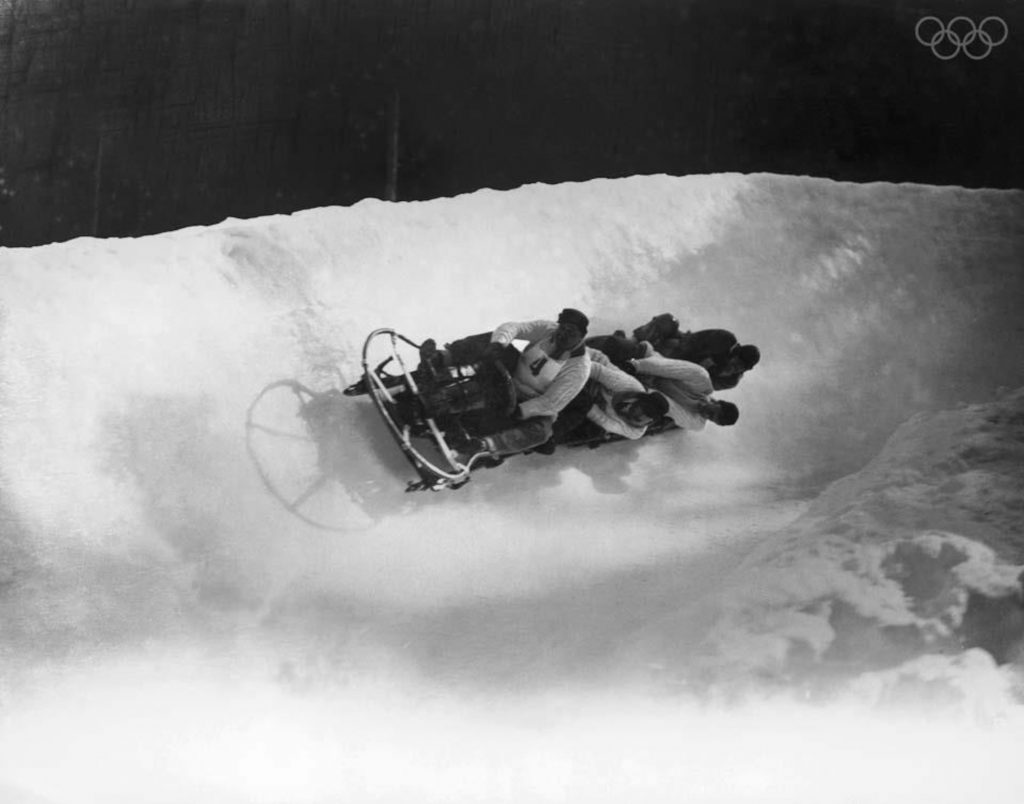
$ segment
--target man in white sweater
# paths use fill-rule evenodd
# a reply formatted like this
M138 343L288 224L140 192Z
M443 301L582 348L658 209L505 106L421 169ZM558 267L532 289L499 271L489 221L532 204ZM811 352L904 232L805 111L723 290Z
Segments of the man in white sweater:
M634 368L639 379L648 387L663 394L667 398L669 407L667 415L681 428L691 430L702 430L708 420L722 426L732 426L738 419L738 409L733 403L713 398L714 389L708 371L701 366L687 361L667 358L649 349L647 357L628 360L629 365Z
M586 414L586 418L606 432L633 440L641 438L651 424L668 414L669 403L666 397L658 392L649 392L639 380L614 366L606 355L592 348L590 380L594 383L596 392L593 396L593 403Z
M586 348L582 344L588 322L586 317L574 310L562 310L557 322L541 320L519 323L504 323L491 334L491 347L509 347L515 339L529 342L516 361L513 378L517 393L519 418L528 419L538 416L555 417L582 389L590 374L590 357Z
M541 445L550 438L555 418L582 390L590 374L590 358L583 342L590 321L579 310L565 308L556 321L542 320L503 323L488 335L472 336L450 344L443 350L428 348L420 351L424 360L435 365L454 365L474 363L483 360L501 360L509 369L515 386L518 403L512 415L511 425L483 438L463 439L454 445L463 461L479 451L497 456L518 453ZM515 340L528 341L521 353L512 344Z
M551 453L557 444L596 441L609 434L635 440L643 437L650 425L661 420L668 412L668 401L660 392L649 392L638 379L615 366L605 354L595 349L587 349L591 359L589 379L583 390L561 411L554 424L552 441L537 451Z

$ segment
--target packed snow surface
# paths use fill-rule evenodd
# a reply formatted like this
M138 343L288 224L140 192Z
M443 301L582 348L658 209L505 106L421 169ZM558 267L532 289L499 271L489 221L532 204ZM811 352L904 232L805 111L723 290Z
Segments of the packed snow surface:
M608 179L400 204L373 201L123 240L82 239L30 249L0 249L0 791L4 802L540 802L571 801L812 802L1024 800L1017 759L1024 728L1021 686L1024 447L1024 194L760 175ZM657 312L673 311L689 329L723 327L761 348L763 360L727 397L741 408L737 426L512 459L453 493L404 494L411 473L367 399L352 399L345 415L351 460L313 505L337 530L314 529L288 513L264 488L246 451L245 412L264 385L288 377L321 388L358 379L363 338L381 325L442 342L516 320L551 317L568 305L587 311L595 334L636 327ZM313 473L304 447L267 441L259 449L300 490Z

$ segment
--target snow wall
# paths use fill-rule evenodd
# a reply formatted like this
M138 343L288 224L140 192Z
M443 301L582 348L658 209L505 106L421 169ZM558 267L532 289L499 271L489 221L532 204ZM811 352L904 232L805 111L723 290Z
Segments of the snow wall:
M0 776L15 794L59 801L134 800L144 775L164 767L167 800L323 801L345 788L359 800L498 800L625 800L641 781L647 800L763 800L766 789L791 800L827 800L815 775L805 790L786 769L801 737L743 777L709 747L700 773L687 774L651 744L704 746L679 714L681 703L790 699L867 704L910 699L1019 717L1013 689L1020 642L1021 458L1024 370L1024 193L764 176L635 177L396 204L375 201L122 240L82 239L30 249L0 249L0 644L5 690ZM263 488L247 456L243 423L249 403L267 382L290 376L317 387L358 378L361 341L376 326L443 341L515 320L553 316L565 305L588 311L594 334L633 327L659 312L673 311L687 328L725 327L762 349L763 361L727 397L741 408L737 426L513 460L453 493L409 495L402 488L411 475L367 400L353 400L347 418L352 460L320 505L339 530L316 531L288 514ZM640 749L578 739L611 722L648 733ZM699 721L711 747L750 737L749 722ZM489 737L506 747L492 754L456 736L414 761L440 727ZM95 771L111 747L130 756L121 782ZM282 447L278 462L301 482L307 467ZM396 755L412 770L404 788L385 768ZM831 713L786 735L850 723ZM95 747L86 724L97 716L114 724ZM935 789L962 796L969 790L940 775ZM271 774L262 751L291 768ZM262 706L264 725L237 725ZM66 752L48 746L54 731L66 735ZM920 778L888 768L911 791ZM444 773L449 751L462 781ZM330 727L310 710L334 711ZM1007 801L1022 788L1006 776ZM998 750L978 760L1004 766ZM432 727L412 726L410 707Z

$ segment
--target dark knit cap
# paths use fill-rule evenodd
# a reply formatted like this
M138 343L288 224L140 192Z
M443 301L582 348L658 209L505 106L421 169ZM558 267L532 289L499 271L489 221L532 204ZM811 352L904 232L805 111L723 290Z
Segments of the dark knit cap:
M656 420L668 414L669 406L667 399L660 392L650 392L641 397L644 401L641 406L644 411L650 416Z
M744 364L748 370L757 365L760 359L760 352L757 346L748 344L737 347L736 354Z
M558 324L569 323L574 325L585 335L589 325L589 320L586 315L578 310L571 308L565 308L560 313L557 320Z
M715 420L718 425L723 426L732 426L738 421L739 415L738 407L733 403L719 399L719 413Z

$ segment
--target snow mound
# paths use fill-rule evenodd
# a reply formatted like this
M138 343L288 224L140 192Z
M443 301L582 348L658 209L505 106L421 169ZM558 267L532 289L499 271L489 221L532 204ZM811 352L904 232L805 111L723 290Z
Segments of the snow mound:
M1024 609L1021 591L1024 518L1024 392L1023 388L990 403L964 406L952 411L916 415L895 431L880 454L859 472L833 483L792 525L768 538L737 567L715 601L717 616L691 666L722 687L765 684L814 693L833 693L853 682L880 698L916 679L930 688L939 683L953 698L964 673L1014 673L1024 666Z

